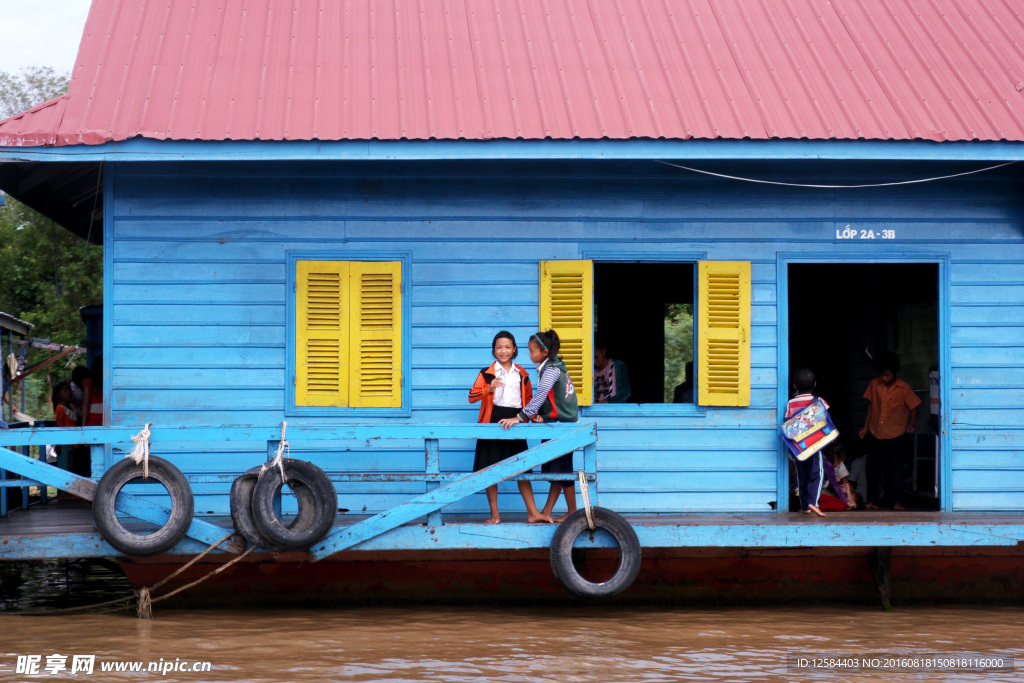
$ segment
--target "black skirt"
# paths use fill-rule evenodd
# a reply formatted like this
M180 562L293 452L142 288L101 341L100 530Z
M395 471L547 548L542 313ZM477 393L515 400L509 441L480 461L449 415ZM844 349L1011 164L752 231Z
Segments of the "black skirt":
M473 471L478 471L528 449L526 440L504 440L482 439L477 441ZM515 417L521 409L494 405L492 411L490 423L496 423L503 419Z
M559 457L542 465L541 472L547 474L575 474L573 463L573 453L570 452ZM566 487L574 486L575 478L566 480L552 481L551 484ZM548 441L544 439L544 444Z

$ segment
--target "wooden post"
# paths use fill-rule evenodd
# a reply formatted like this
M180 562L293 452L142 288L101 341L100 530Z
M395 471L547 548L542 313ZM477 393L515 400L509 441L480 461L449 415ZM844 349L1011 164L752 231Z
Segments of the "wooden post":
M584 471L586 475L596 475L597 471L597 446L596 442L586 445L583 450L584 458ZM590 490L591 501L593 506L599 506L599 500L598 483L596 478L592 483Z
M429 474L440 474L439 443L439 439L425 439L425 472ZM443 523L441 510L439 509L427 514L427 526L441 526ZM428 493L436 489L440 486L440 482L426 482L426 490Z
M279 520L283 518L282 507L282 496L283 486L282 490L278 492L273 501L273 508L275 516ZM280 444L280 440L268 441L267 456L267 461L268 463L275 459L277 450Z
M879 547L872 551L868 557L869 564L876 583L881 604L884 611L891 611L891 565L892 547Z

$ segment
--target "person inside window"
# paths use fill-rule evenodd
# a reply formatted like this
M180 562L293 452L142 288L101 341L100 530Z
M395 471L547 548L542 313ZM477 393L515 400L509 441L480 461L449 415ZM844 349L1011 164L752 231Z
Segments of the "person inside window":
M596 338L594 346L594 362L595 402L600 403L624 403L630 398L631 390L627 368L623 361L610 359L607 352L607 347L600 338Z

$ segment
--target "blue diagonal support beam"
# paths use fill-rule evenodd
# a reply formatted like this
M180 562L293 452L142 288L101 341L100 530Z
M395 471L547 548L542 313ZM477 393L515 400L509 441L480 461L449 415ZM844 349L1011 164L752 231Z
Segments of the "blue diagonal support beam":
M562 455L596 442L597 437L595 424L585 424L571 432L481 470L468 475L372 517L345 528L333 532L309 551L310 560L317 561L424 516L509 478L530 470Z
M4 448L0 448L0 469L7 470L49 486L71 493L91 502L95 496L97 484L90 480L54 466ZM171 511L142 497L122 492L116 498L115 507L119 512L159 526L165 524L170 515ZM224 537L227 531L223 528L194 517L186 535L190 538L211 545ZM231 539L220 547L230 552L239 553L245 549L242 543Z
M81 477L73 473L5 448L0 448L0 469L11 471L24 477L75 495L91 502L94 498L97 484L87 478Z

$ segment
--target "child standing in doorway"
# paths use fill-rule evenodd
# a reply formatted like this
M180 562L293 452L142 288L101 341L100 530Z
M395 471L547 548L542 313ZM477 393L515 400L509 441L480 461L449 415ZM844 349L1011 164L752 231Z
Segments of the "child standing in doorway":
M825 457L824 449L819 449L804 460L793 459L797 475L798 491L801 511L823 517L827 516L819 504L826 478L833 485L833 489L844 505L848 505L848 501L836 478L835 471L830 460ZM816 379L813 371L807 368L799 368L793 372L792 381L794 396L787 404L785 419L789 419L810 405L817 398L813 393L816 386ZM821 400L827 410L829 406L827 401Z
M906 434L912 434L916 431L917 409L921 402L908 384L897 377L900 367L899 357L890 351L879 354L875 363L876 377L870 383L864 395L870 402L865 424L859 434L861 439L867 439L867 451L866 475L868 482L866 509L878 509L881 502L881 485L884 479L887 496L891 499L894 510L904 510L902 499L904 484L903 462Z
M478 423L497 423L503 419L515 417L532 399L532 388L527 370L512 362L517 356L518 350L514 337L510 332L503 330L496 334L492 342L492 354L496 360L490 366L481 370L469 393L469 403L481 402ZM473 470L478 471L526 450L528 445L524 439L508 440L480 439L477 443ZM488 524L495 524L500 522L497 500L497 484L485 489L491 515Z
M578 404L574 386L568 374L565 364L559 356L560 342L558 335L554 330L532 334L528 344L531 362L536 363L539 376L537 392L531 401L514 417L501 420L502 427L507 429L517 424L531 420L537 422L578 422ZM518 481L519 488L527 508L529 522L554 522L561 521L577 509L576 505L574 479L551 482L548 499L542 512L537 510L530 481ZM573 474L572 453L568 453L542 466L542 472L553 474ZM560 493L564 495L568 509L565 516L552 520L551 513Z

